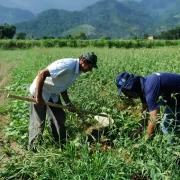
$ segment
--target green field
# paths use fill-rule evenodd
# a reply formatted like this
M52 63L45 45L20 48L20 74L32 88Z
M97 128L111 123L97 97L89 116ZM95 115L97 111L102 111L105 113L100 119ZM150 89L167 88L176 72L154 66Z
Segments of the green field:
M180 155L180 146L176 146L168 147L166 143L166 137L163 137L160 130L152 141L146 142L141 137L136 141L130 140L129 135L137 127L137 123L140 118L141 105L139 101L130 102L117 97L117 89L115 85L115 77L119 72L126 71L139 75L147 75L156 72L165 72L180 73L180 46L169 47L161 47L149 49L143 48L137 49L109 48L36 48L25 50L0 50L0 65L9 63L14 65L12 70L8 70L9 80L5 86L1 87L1 91L6 95L9 93L24 96L29 96L29 86L39 71L54 61L61 58L72 57L78 58L83 52L90 51L94 51L98 57L98 63L99 69L89 73L83 74L73 85L69 90L69 94L73 103L79 108L107 114L114 119L114 124L106 131L98 131L98 136L92 145L89 141L89 136L85 133L88 128L96 124L92 115L85 114L80 117L72 113L67 111L67 119L66 123L67 127L68 140L66 150L61 150L54 145L49 128L47 124L44 134L44 144L38 149L38 153L27 152L29 115L29 102L8 99L8 103L3 105L0 110L1 118L8 114L9 118L9 124L5 130L9 141L19 143L26 153L20 155L13 151L8 146L4 146L4 151L0 156L0 160L9 155L9 160L0 175L3 179L34 179L43 180L55 179L94 180L127 179L180 180L180 172L179 167L176 162ZM103 141L107 143L110 150L104 150L104 145Z

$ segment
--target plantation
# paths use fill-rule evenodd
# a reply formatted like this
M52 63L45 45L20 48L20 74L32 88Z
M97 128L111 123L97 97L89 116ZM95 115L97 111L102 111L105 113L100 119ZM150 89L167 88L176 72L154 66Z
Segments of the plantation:
M125 49L132 48L149 48L166 46L176 46L180 44L180 40L148 40L144 39L128 40L111 40L103 39L86 40L66 39L61 39L55 38L57 39L51 39L31 40L18 40L12 39L14 40L9 39L3 40L0 41L0 49L5 50L22 49L26 49L36 47L46 48L59 47L74 47L78 48L93 47L97 47L101 48L103 47L114 48L112 47L119 48L127 48Z
M107 113L114 121L108 129L93 131L97 133L94 138L86 133L89 128L96 126L97 123L92 115L85 114L79 115L67 111L67 119L66 123L67 129L67 137L68 141L65 150L56 147L51 137L51 133L47 123L43 137L44 141L43 145L39 147L37 153L27 151L29 116L29 103L24 101L9 99L0 108L0 124L8 116L9 125L6 127L1 127L6 133L8 145L2 143L2 139L0 139L0 145L2 145L2 151L0 155L0 159L2 166L0 173L1 179L36 179L40 180L59 179L91 180L112 179L131 179L133 180L138 179L179 180L180 176L180 166L176 164L179 157L180 159L180 146L167 146L166 139L159 130L154 139L148 142L141 138L133 142L129 137L132 131L136 129L140 116L141 105L139 99L132 102L117 96L117 89L115 85L115 77L119 72L126 71L139 75L147 75L154 72L165 72L180 73L180 47L178 46L169 46L149 48L140 48L136 49L132 48L99 48L95 47L73 48L68 47L54 48L37 47L32 49L1 50L0 65L4 64L14 64L14 68L8 71L8 81L5 85L1 87L1 91L5 96L8 94L15 94L29 98L29 86L39 71L54 61L61 58L72 57L78 58L82 53L90 50L95 52L98 57L98 65L99 69L92 72L81 75L69 90L69 94L72 101L78 108L89 110L101 113ZM22 151L21 152L13 150L8 144L12 142L19 144ZM3 160L8 157L8 162Z

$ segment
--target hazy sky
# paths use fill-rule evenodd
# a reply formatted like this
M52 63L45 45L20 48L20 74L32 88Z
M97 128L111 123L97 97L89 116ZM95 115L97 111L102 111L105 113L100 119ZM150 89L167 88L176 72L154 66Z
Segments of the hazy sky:
M0 5L2 5L6 7L14 8L18 8L28 10L34 13L38 13L44 10L54 8L59 9L63 9L72 11L76 10L80 10L100 0L0 0ZM141 0L137 0L135 1L139 1ZM122 0L118 0L120 1Z
M0 5L2 5L6 7L14 8L18 8L22 9L29 10L34 13L38 13L44 10L54 8L59 9L63 9L72 11L76 10L80 10L86 7L87 6L101 0L0 0Z

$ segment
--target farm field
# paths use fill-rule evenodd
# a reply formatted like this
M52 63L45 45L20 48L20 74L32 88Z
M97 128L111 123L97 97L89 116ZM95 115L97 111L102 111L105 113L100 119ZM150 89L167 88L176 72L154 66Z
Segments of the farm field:
M134 49L114 48L97 48L93 47L89 48L36 48L25 50L0 50L0 71L0 82L4 80L5 73L7 78L6 83L0 87L0 93L6 97L8 93L22 96L29 97L29 86L39 71L57 59L72 57L78 58L83 52L90 51L94 51L98 57L98 70L94 70L90 73L82 74L71 87L68 92L73 103L79 108L107 114L115 121L109 128L104 130L96 130L96 136L92 143L93 135L87 135L87 131L92 127L96 128L96 122L92 115L84 114L80 116L76 114L67 111L67 136L68 142L64 151L55 146L51 137L51 133L47 123L43 138L45 143L39 148L37 153L27 151L29 115L29 102L4 98L3 103L0 103L0 125L6 137L6 143L11 144L14 142L20 146L17 151L2 141L3 137L0 136L0 164L4 167L0 169L0 178L5 179L36 179L40 180L59 179L90 180L113 179L121 179L144 180L148 179L169 180L180 180L180 166L176 164L179 157L180 159L180 146L174 146L168 147L166 143L166 137L163 137L160 129L152 141L146 142L142 137L135 141L130 140L129 136L136 128L140 119L140 114L141 106L138 100L131 102L123 98L117 97L117 89L115 83L115 78L118 73L124 71L138 75L147 75L156 72L165 72L180 73L180 46L173 47L161 47L149 49L145 48ZM8 125L4 126L4 119L8 119Z

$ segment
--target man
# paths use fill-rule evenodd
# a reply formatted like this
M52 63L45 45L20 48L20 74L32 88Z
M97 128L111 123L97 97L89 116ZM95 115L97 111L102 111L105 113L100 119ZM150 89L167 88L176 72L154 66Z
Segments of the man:
M46 114L49 121L52 133L54 139L56 143L64 144L66 139L66 129L65 124L66 116L64 110L62 109L45 105L45 101L47 101L58 104L63 104L61 103L60 94L67 106L69 106L75 109L75 107L69 98L67 90L76 79L80 76L81 72L85 73L92 70L92 68L97 68L97 56L92 52L87 52L77 59L69 58L61 59L56 61L51 64L46 68L40 71L34 80L30 87L30 93L32 97L36 99L36 103L31 103L30 119L29 132L29 149L33 149L35 144L33 145L34 140L42 135L44 130L45 124Z
M143 132L143 127L147 126L147 131L145 136L146 138L154 134L155 128L155 124L158 118L158 114L160 113L160 105L166 105L162 123L162 130L164 134L178 134L180 129L179 127L180 125L180 75L169 73L164 72L160 73L155 73L145 77L139 76L135 76L134 74L130 74L126 72L121 72L123 73L118 74L116 78L116 85L118 88L118 95L122 93L126 96L130 98L140 98L142 103L142 111L149 111L150 121L146 118L141 121L139 127L132 135L133 139Z

